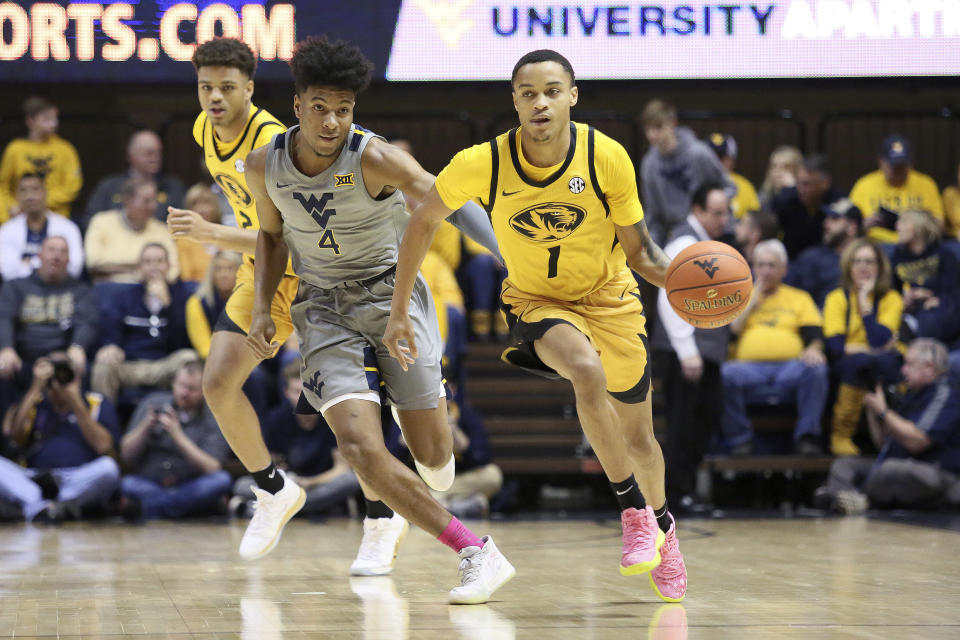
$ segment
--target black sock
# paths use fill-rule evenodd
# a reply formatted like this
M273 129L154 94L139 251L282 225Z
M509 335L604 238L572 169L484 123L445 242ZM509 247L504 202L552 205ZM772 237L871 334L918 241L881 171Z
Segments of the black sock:
M614 492L622 511L631 508L641 509L645 508L646 504L632 473L628 478L620 482L610 482L610 485Z
M668 513L668 508L667 501L665 501L662 507L654 511L659 527L664 533L668 532L671 525L671 519Z
M259 488L272 494L279 492L284 487L284 478L277 470L275 464L271 462L265 469L252 473L252 476Z
M392 518L394 514L394 511L382 501L371 501L365 497L366 517L371 518Z

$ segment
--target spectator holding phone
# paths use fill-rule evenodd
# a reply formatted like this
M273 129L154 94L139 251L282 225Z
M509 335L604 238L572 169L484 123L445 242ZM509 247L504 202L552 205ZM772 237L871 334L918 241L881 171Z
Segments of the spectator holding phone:
M852 240L841 256L841 286L828 294L824 307L824 335L828 351L832 357L835 371L839 374L840 384L833 409L832 454L840 456L859 455L859 450L853 441L862 410L864 395L879 383L890 384L898 377L900 362L897 339L903 310L903 301L899 293L891 288L891 267L884 252L864 238Z

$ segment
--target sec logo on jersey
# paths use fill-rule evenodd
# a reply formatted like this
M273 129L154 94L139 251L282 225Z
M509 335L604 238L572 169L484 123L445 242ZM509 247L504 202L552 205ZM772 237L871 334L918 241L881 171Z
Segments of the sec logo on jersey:
M576 176L571 178L568 184L569 189L572 193L577 194L582 193L585 189L586 183L580 176Z

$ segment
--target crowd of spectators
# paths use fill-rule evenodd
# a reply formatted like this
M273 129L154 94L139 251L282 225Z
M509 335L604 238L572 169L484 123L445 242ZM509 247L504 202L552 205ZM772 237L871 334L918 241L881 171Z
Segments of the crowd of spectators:
M819 499L832 506L929 503L937 499L956 500L960 458L960 422L951 373L960 371L960 185L939 191L932 179L914 169L911 141L892 132L878 149L878 170L860 178L849 192L834 182L829 158L782 145L774 150L759 189L736 171L737 141L722 131L700 138L678 122L674 106L653 99L640 114L649 149L638 163L638 184L649 230L671 257L697 240L722 240L736 247L753 267L755 291L743 314L727 328L696 331L674 314L662 297L648 318L656 367L666 399L668 493L672 505L692 506L697 468L708 451L737 455L779 450L751 427L756 411L792 406L796 420L789 446L799 455L830 453L840 457ZM163 171L162 141L153 131L137 131L128 141L126 165L97 183L84 205L75 201L83 182L78 156L71 144L57 136L57 106L33 97L23 106L28 136L10 142L0 161L0 406L3 417L0 512L53 520L116 508L131 518L179 517L227 507L237 514L247 512L257 487L239 469L203 400L200 379L213 328L230 294L243 257L191 239L173 238L166 222L168 206L183 207L170 221L207 228L227 221L216 189L202 182L189 187ZM497 302L504 271L492 256L445 224L423 266L438 311L459 475L452 491L440 497L454 513L486 513L504 478L492 459L481 416L468 403L464 363L468 341L507 340L508 331ZM300 381L295 343L257 369L244 389L258 413L274 460L307 488L309 514L346 512L359 487L322 418L295 415ZM899 491L887 486L908 476L925 490ZM407 457L398 431L396 454ZM880 454L868 467L860 455Z

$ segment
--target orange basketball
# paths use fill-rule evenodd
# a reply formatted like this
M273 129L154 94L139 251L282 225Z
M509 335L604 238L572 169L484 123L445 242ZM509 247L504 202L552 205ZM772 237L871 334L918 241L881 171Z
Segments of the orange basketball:
M678 254L668 267L665 286L668 300L673 308L684 320L698 328L712 328L724 326L733 321L745 308L750 298L753 284L749 265L739 252L729 245L715 241L702 241L689 246Z

